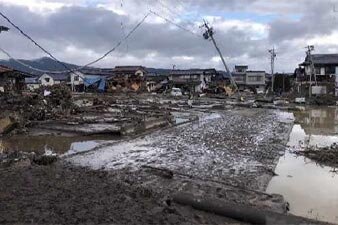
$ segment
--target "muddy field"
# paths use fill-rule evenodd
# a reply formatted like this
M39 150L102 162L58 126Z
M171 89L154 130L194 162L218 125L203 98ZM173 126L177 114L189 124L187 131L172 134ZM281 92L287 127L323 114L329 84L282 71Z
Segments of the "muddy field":
M0 198L2 203L0 207L0 224L109 224L201 224L205 223L214 224L224 224L233 223L234 221L226 218L192 211L188 208L172 204L167 196L143 187L135 180L137 174L130 174L126 171L111 172L101 171L95 171L71 167L58 163L51 166L39 166L35 165L11 167L6 169L1 169L1 177Z
M135 99L127 97L95 99L88 96L80 96L72 100L80 107L79 114L69 114L66 119L34 123L34 129L29 127L28 135L39 136L38 145L44 145L44 150L34 150L35 154L27 153L10 154L10 149L3 150L3 156L0 165L0 224L92 224L240 224L247 219L232 220L230 216L217 216L217 210L208 212L193 209L191 205L178 204L175 196L184 193L216 200L238 207L247 207L262 215L274 213L270 224L283 221L293 222L298 221L314 222L290 216L286 217L289 205L281 195L264 193L271 178L277 175L274 171L279 158L285 151L288 138L293 122L289 115L275 109L258 108L250 103L232 104L223 99L199 99L189 103L186 99L179 99L151 96ZM83 148L69 147L72 139L57 147L58 161L47 165L42 165L36 160L45 150L52 151L42 139L47 136L57 144L67 132L67 138L73 137L77 141L82 140L81 133L83 129L97 135L96 129L107 131L106 125L122 128L125 133L123 138L110 130L98 142L90 141L90 145ZM16 145L20 151L31 152L31 148ZM14 135L9 140L24 140ZM137 124L138 130L133 130L132 122ZM91 129L82 128L89 125L98 127ZM283 220L274 220L281 216Z

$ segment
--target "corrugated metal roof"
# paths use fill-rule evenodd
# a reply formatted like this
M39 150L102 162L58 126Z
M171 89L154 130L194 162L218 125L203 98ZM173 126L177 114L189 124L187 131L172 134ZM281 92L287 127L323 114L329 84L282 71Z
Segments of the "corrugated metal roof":
M312 57L314 64L338 64L338 54L313 54ZM310 61L307 56L305 62L305 64Z
M172 70L170 73L170 75L175 75L179 76L180 75L201 75L203 74L208 75L217 74L217 71L214 69L188 69L186 70Z
M145 67L141 66L117 66L114 68L114 72L124 72L126 71L131 72L135 71L136 72L138 70L144 70L145 72Z
M105 76L113 76L114 74L114 69L110 68L92 68L90 69L84 69L79 72L83 73L84 75L88 75Z

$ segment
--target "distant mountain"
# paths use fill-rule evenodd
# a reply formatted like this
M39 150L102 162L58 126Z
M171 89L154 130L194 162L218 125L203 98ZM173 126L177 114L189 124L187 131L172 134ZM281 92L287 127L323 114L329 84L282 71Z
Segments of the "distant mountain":
M21 60L19 61L30 66L41 70L56 71L63 71L67 69L62 65L54 60L48 57L43 57L43 58L31 60ZM12 59L8 60L0 60L0 65L2 65L10 67L15 69L21 71L34 75L39 76L43 74L43 72L39 72L21 64L16 61ZM172 70L173 69L153 68L148 68L150 67L146 68L147 72L153 75L162 75L169 74ZM77 65L65 63L63 62L69 69L75 69L81 67ZM87 67L86 70L93 71L97 70L98 68L91 67ZM224 73L226 72L222 71L220 71ZM224 76L226 75L225 73Z
M21 62L35 68L37 68L41 70L58 71L66 70L66 68L62 65L54 60L48 57L43 57L43 58L32 60L20 60L20 63ZM2 65L10 67L15 69L21 71L35 75L41 75L42 73L43 72L38 72L29 68L29 67L22 65L11 58L10 60L0 60L0 65ZM70 69L74 69L80 67L77 65L65 63L64 64Z
M67 69L62 65L54 60L48 57L43 57L43 58L31 60L21 60L19 61L30 66L41 70L56 71L62 71ZM43 73L44 72L39 72L29 68L29 67L22 65L16 61L12 59L8 60L0 60L0 65L2 65L10 67L15 69L21 71L35 75L42 75ZM161 74L166 74L170 72L172 70L168 69L147 68L147 71L151 73L160 75ZM62 62L71 69L75 69L81 66L66 63ZM86 68L92 70L93 69L92 67L90 68Z

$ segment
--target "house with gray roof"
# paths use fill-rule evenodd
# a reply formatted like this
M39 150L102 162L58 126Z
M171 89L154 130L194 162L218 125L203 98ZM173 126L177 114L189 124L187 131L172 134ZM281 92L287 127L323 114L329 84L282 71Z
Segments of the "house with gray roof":
M299 86L303 86L307 83L311 83L312 88L310 93L313 95L332 94L338 96L338 54L313 54L311 55L307 55L303 63L299 64L299 67L297 75L297 82ZM312 76L312 63L314 68Z
M335 76L338 72L338 54L314 54L310 57L311 56L306 56L304 62L300 64L300 67L304 68L305 75L308 76L311 74L311 60L313 61L314 67L314 72L318 79L318 81L325 80L326 80L330 77Z

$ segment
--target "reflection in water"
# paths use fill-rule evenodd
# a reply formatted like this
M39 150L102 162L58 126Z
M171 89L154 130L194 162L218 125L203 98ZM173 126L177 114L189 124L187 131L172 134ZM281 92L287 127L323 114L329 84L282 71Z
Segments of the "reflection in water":
M332 168L328 167L321 167L314 162L304 157L297 157L293 154L287 152L280 160L276 168L276 172L279 176L272 178L266 192L282 194L286 200L290 203L290 212L297 215L330 222L338 223L338 174L332 172ZM305 111L295 113L295 124L290 135L289 144L290 150L296 150L301 151L307 146L320 146L318 147L328 146L338 141L337 129L338 125L337 114L338 110L335 108L320 108L309 109Z
M337 134L338 132L338 109L335 107L323 107L319 108L310 108L303 111L296 112L294 113L296 121L296 123L300 124L306 133L306 134L311 135L330 135Z

